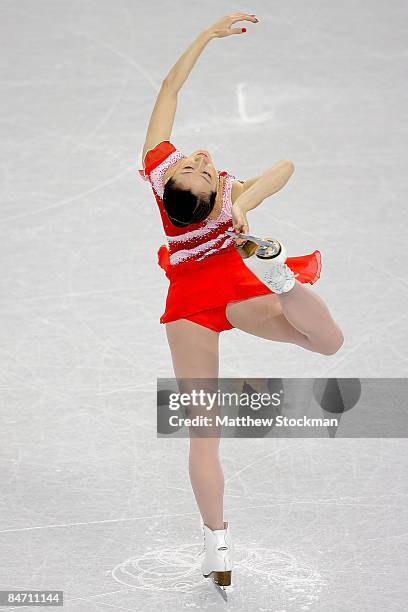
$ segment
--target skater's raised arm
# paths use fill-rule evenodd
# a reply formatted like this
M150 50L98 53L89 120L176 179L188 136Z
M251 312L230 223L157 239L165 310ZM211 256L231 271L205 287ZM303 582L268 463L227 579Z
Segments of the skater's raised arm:
M172 90L163 82L150 118L142 154L143 166L146 153L153 148L159 143L164 140L170 140L177 104L177 94Z
M231 28L232 23L243 20L258 22L256 16L243 13L237 13L223 17L211 26L205 28L189 46L169 72L163 81L153 110L150 119L142 155L143 160L148 150L154 148L159 142L170 139L177 106L177 95L207 43L214 38L220 38L236 34L242 34L244 28Z
M163 140L170 140L172 130L177 106L177 94L202 51L211 38L210 31L206 29L198 35L198 36L183 54L167 75L163 81L153 110L150 119L142 155L143 161L147 151Z
M244 20L256 23L259 20L253 15L242 13L236 13L223 17L210 26L204 29L190 45L169 72L165 79L171 86L175 93L179 91L190 73L198 58L207 44L211 39L224 37L236 34L242 34L245 28L230 28L234 23Z

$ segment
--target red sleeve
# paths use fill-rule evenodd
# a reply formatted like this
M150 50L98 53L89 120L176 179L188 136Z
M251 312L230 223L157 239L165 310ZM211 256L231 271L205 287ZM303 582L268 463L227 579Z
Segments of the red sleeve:
M144 170L139 170L140 175L144 178L145 177L168 157L172 153L177 149L168 139L157 144L154 148L149 150L146 154L144 160Z

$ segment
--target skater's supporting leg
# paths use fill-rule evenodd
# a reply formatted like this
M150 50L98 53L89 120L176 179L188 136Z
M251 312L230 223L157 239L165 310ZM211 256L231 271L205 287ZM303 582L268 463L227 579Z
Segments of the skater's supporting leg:
M190 429L189 475L196 500L204 523L213 530L223 528L223 506L224 478L219 458L219 446L220 440L216 432L210 432L210 437L197 437L199 432ZM217 379L219 370L219 333L188 320L181 319L166 324L166 332L171 352L174 372L176 378L200 378ZM188 382L182 380L183 391L187 390Z
M201 515L205 524L212 530L222 529L224 525L223 518L224 477L219 458L219 438L202 438L190 437L189 471L191 483L198 506L199 506Z

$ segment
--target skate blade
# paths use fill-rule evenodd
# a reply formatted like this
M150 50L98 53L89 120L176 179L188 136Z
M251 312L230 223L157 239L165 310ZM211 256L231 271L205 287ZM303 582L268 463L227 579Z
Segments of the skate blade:
M221 586L212 580L211 581L216 591L223 597L224 601L228 602L228 596L232 593L233 589L232 585L225 586Z
M228 602L228 597L231 591L232 591L232 587L231 586L227 586L221 587L215 583L213 583L215 588L217 591L222 597L225 602Z
M265 238L264 240L269 242L268 246L260 246L256 249L255 254L259 259L268 260L277 258L281 254L282 248L279 242L271 238Z
M233 230L227 230L224 232L231 236L240 239L244 239L248 241L252 242L257 245L262 247L266 247L271 246L271 240L273 240L274 239L264 238L266 239L261 238L248 234L241 233L237 233Z

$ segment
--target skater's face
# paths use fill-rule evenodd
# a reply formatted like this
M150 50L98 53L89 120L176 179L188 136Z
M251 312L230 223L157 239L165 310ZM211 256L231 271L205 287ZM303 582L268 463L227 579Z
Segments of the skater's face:
M210 154L205 150L197 150L191 155L180 160L174 172L170 175L180 188L190 190L195 196L209 196L212 192L217 191L218 175L217 171L212 162Z

